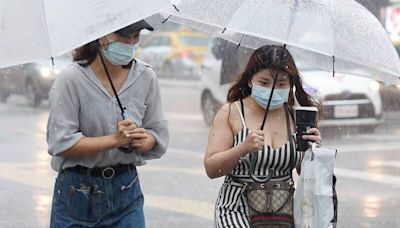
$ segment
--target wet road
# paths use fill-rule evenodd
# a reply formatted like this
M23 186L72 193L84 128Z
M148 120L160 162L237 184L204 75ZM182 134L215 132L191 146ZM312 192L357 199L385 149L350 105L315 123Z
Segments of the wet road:
M162 93L167 116L170 122L171 140L169 150L162 159L150 161L148 165L139 169L142 187L145 195L145 208L147 227L189 227L200 228L213 226L213 209L218 190L222 179L211 180L207 178L204 172L202 157L207 140L208 129L203 122L199 105L199 93L196 83L162 82ZM378 129L376 134L347 134L340 136L344 132L338 132L335 138L324 138L324 146L339 148L335 170L338 179L337 188L339 199L339 227L400 227L400 220L398 216L400 183L400 125L400 113L392 112L386 114L386 122ZM26 106L23 97L14 96L5 104L0 105L0 227L48 227L50 206L55 174L49 167L50 156L46 152L45 130L48 113L46 101L39 109L32 109Z

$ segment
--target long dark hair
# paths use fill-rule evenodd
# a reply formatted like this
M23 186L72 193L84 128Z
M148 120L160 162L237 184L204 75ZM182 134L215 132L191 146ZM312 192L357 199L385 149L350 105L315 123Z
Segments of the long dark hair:
M84 67L89 66L96 58L100 50L100 45L98 40L96 40L89 43L74 50L73 57L73 61L79 62L78 63L78 64Z
M283 71L289 75L290 82L289 105L293 106L295 102L294 95L301 106L316 106L321 110L320 104L309 95L305 91L302 85L302 80L293 58L287 49L281 46L271 45L267 45L259 48L253 52L244 70L240 75L238 80L233 85L228 92L227 101L232 102L245 98L251 95L251 89L249 85L254 75L258 72L264 69L269 69ZM295 95L293 92L293 88L295 88Z

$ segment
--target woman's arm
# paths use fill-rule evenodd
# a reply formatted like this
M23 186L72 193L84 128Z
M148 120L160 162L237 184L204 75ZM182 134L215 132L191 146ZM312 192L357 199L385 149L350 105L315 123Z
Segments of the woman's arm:
M159 83L157 77L151 67L147 67L147 76L152 78L148 93L146 97L146 108L142 126L136 130L137 136L132 142L135 147L137 152L141 153L142 157L146 160L155 159L159 158L166 153L169 140L169 136L168 123L165 117L163 108L161 95Z
M95 155L103 151L105 151L111 149L116 148L116 139L114 135L106 135L108 136L94 137L82 137L77 143L67 150L62 153L58 156L69 157L90 156Z
M229 174L238 163L241 158L252 152L262 148L264 141L263 131L254 131L247 137L245 141L236 146L232 147L233 143L233 133L231 129L229 121L230 109L230 104L225 104L217 113L213 122L209 135L208 144L204 159L204 163L207 175L211 178L217 178Z
M59 156L70 157L86 156L90 156L95 155L104 151L121 147L130 143L135 136L134 132L138 129L132 121L128 120L123 120L118 123L118 131L114 134L105 136L93 137L83 137L74 145L70 148L61 153Z

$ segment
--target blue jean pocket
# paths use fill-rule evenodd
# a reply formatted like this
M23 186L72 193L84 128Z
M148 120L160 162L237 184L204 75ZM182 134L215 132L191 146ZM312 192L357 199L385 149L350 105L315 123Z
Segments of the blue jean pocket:
M82 184L78 187L70 184L69 195L69 216L73 219L79 222L88 223L95 223L101 220L100 219L102 204L106 199L104 192L97 189L93 189L93 186L87 186Z
M132 207L136 207L139 205L143 204L143 195L140 186L139 182L138 175L134 175L134 177L130 179L120 187L121 193L121 203L123 208Z

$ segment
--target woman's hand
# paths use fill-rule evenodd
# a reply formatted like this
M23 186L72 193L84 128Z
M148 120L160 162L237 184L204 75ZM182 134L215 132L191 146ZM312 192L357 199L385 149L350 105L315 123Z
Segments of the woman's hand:
M123 120L118 122L118 127L117 131L114 136L115 136L116 142L116 146L114 147L118 148L129 144L133 140L135 129L137 129L137 127L131 120L127 119L128 120Z
M245 140L245 141L240 144L239 145L239 150L241 154L241 157L244 157L246 154L257 151L263 148L264 146L264 132L261 130L254 130L256 131L251 131Z
M142 128L137 128L133 130L131 137L132 139L131 144L137 151L141 153L145 153L149 151L153 148L154 148L156 141L154 137L151 134L147 133L146 129Z
M322 139L321 136L321 131L320 133L319 129L315 128L312 128L307 131L308 132L306 133L310 135L304 135L303 134L302 139L312 141L317 143L320 144Z

